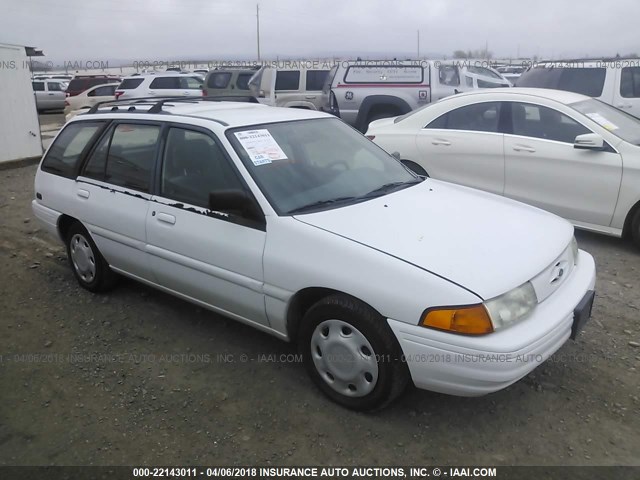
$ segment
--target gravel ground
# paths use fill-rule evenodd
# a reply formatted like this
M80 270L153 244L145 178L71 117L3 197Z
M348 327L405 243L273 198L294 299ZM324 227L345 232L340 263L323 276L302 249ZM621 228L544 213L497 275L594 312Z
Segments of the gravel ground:
M375 414L360 414L343 409L324 398L309 381L291 346L257 331L126 279L108 295L93 295L76 285L61 245L40 230L30 211L35 166L0 172L0 312L0 465L260 464L291 465L487 464L492 465L640 465L640 384L637 370L640 365L639 284L640 254L628 242L578 231L579 244L595 256L598 269L597 295L592 319L577 342L568 342L552 359L506 390L482 398L457 398L411 389L390 408Z

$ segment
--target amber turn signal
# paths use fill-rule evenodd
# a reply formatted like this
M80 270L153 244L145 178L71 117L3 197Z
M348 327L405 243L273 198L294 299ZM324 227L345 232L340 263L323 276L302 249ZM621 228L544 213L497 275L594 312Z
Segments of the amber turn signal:
M439 308L429 309L423 314L420 325L431 328L463 334L478 335L490 333L494 331L492 323L488 313L483 304L468 306Z

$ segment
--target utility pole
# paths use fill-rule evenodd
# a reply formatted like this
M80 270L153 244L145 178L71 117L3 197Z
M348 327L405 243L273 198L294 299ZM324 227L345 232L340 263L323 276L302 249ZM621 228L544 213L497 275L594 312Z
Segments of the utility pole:
M256 23L257 29L257 51L258 61L262 60L261 59L260 48L260 32L259 11L259 4L256 4L256 13L257 25Z
M421 58L420 57L420 32L421 31L417 30L417 59Z

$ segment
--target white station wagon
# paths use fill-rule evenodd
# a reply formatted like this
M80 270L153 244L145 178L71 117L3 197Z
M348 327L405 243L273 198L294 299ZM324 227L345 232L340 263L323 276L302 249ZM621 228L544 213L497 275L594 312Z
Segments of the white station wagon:
M97 107L76 117L63 128L46 153L36 174L33 213L66 244L72 269L81 286L95 292L110 288L119 273L299 345L310 377L328 397L349 408L368 410L382 407L399 395L410 381L420 388L457 395L476 396L500 390L522 378L578 333L590 315L594 295L595 269L591 255L577 248L570 223L544 211L484 192L416 176L390 155L338 119L323 113L243 103L164 100Z

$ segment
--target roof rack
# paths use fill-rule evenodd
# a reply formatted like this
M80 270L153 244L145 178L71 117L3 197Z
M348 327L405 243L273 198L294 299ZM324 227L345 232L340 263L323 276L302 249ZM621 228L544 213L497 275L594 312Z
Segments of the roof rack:
M152 104L151 108L143 113L168 113L162 109L165 103L197 103L201 101L211 101L220 102L224 101L254 103L259 103L256 97L252 96L230 95L221 95L219 96L193 97L176 96L157 97L145 97L117 100L110 100L99 102L94 105L88 110L87 114L99 113L99 108L108 105L113 104L113 106L109 111L113 112L136 111L135 106L141 104ZM129 107L120 111L120 107Z

